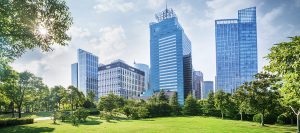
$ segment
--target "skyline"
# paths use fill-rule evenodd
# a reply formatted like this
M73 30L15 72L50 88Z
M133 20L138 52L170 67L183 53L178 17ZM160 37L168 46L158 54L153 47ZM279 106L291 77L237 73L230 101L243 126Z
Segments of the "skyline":
M145 1L140 2L112 1L100 1L87 2L80 8L85 10L78 10L80 1L68 1L67 3L71 11L74 18L74 24L71 29L72 40L68 46L64 47L54 46L54 52L42 53L38 50L28 52L13 63L14 68L20 71L27 70L43 78L48 86L61 85L66 86L71 85L71 80L69 75L71 74L70 64L76 63L76 52L79 47L99 56L99 62L107 64L117 59L125 60L128 64L132 65L134 60L138 63L144 63L150 65L150 39L149 23L155 21L154 15L165 8L165 2L158 1L156 4L150 4L145 8L137 8L137 5L145 5ZM196 1L188 3L185 1L168 1L168 7L173 8L178 16L180 22L184 28L192 43L193 65L195 69L203 72L204 76L204 80L210 80L214 81L214 76L216 75L215 62L214 19L234 18L237 10L247 7L257 6L258 40L258 49L259 71L266 62L262 58L267 52L270 47L275 43L288 40L287 37L299 34L299 25L296 25L300 18L298 14L289 16L288 12L295 11L299 11L300 6L300 2L295 0L275 2L269 1L260 2L256 1L238 1L234 4L231 3L226 6L227 2L220 1L214 1L198 2L202 4L194 4ZM126 22L120 20L129 17L133 19ZM285 14L281 13L288 8L291 9ZM118 14L121 18L109 16ZM270 36L277 41L272 41L268 39ZM93 15L102 16L99 18L93 18ZM92 9L93 13L89 16L87 15ZM88 10L94 3L98 4ZM204 13L204 16L196 13ZM195 8L200 5L200 9ZM288 32L279 32L284 30ZM219 8L224 7L225 10ZM205 9L202 11L198 10Z

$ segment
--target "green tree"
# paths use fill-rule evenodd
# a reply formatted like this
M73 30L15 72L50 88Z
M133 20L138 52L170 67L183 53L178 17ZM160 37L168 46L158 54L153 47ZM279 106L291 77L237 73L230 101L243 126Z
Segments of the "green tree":
M240 117L241 122L243 119L243 113L245 113L247 111L248 107L248 99L246 90L248 90L244 87L248 87L248 82L245 82L244 84L237 89L234 93L232 97L234 103L236 104L239 111Z
M246 84L245 83L245 88L247 88L247 92L249 99L249 104L250 108L257 112L262 114L261 117L261 125L264 126L264 119L265 115L267 112L271 112L279 103L279 95L277 89L277 87L273 85L276 81L276 79L274 76L264 72L263 73L259 73L255 75L256 80L252 81L246 86Z
M203 108L203 112L205 115L212 116L217 116L218 111L217 111L215 107L214 94L211 90L208 95L208 97L207 102L204 103Z
M11 61L17 57L21 55L28 49L32 49L38 47L45 51L50 51L53 44L66 45L70 37L65 33L70 27L72 23L72 19L68 8L65 1L61 0L36 0L32 1L24 0L1 0L0 3L0 64Z
M300 133L300 79L300 36L294 36L296 37L292 37L290 42L283 42L273 46L270 50L270 52L267 56L267 59L269 59L269 65L265 67L266 70L272 73L276 74L277 77L281 78L280 87L280 93L282 96L282 103L290 107L294 113L297 117L297 121L298 133Z
M106 96L101 97L99 103L98 102L98 107L100 111L104 111L105 116L108 122L114 115L113 114L114 109L115 110L117 110L123 108L125 103L124 98L113 94L111 93Z
M226 111L229 107L230 109L230 94L223 92L225 91L220 90L218 91L217 91L214 97L215 105L216 109L220 110L221 112L222 120L224 117L224 113L226 113Z
M176 115L180 115L181 108L178 102L177 92L174 92L171 98L170 99L169 103L172 109L172 111L173 115L178 116Z
M199 115L200 111L200 109L199 104L198 104L196 99L191 96L193 95L189 94L186 99L185 102L183 109L184 116L185 115L194 116Z
M19 97L17 96L18 92L18 86L19 74L15 71L9 66L5 65L0 72L0 88L3 95L10 100L10 106L12 110L12 117L16 117L14 115L14 105L18 100L19 102Z

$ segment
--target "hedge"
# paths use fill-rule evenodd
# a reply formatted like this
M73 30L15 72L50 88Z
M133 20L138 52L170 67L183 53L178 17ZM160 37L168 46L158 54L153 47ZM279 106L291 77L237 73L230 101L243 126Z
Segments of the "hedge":
M17 125L29 124L33 124L34 120L33 118L6 118L4 119L0 119L0 127L14 126Z

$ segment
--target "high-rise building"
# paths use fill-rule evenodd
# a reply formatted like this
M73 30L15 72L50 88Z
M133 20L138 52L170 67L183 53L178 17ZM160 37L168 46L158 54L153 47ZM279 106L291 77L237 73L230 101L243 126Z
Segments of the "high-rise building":
M140 96L144 89L144 77L145 73L142 71L126 64L124 61L120 60L116 60L110 64L101 66L99 68L98 75L99 81L98 86L99 84L99 97L109 95L107 94L112 93L119 96L123 96L125 98L136 98Z
M143 92L146 92L148 90L149 86L149 75L150 69L148 65L146 64L138 63L134 62L134 67L144 72L145 74L144 82L145 86L144 84L144 88Z
M71 83L74 87L78 88L78 63L75 63L71 64Z
M216 49L216 74L217 72L216 81L216 90L222 90L229 93L235 92L233 91L244 82L253 80L253 76L257 73L258 69L257 60L257 38L256 15L256 8L254 7L243 9L238 11L238 19L221 19L215 21Z
M203 84L203 86L201 90L201 99L207 99L208 97L209 92L214 92L214 86L213 81L204 81Z
M203 73L200 71L193 71L193 96L198 99L201 99L201 89L203 85Z
M156 14L157 22L150 23L150 60L151 66L150 70L151 74L150 79L150 84L151 88L154 92L158 92L161 89L165 91L173 91L177 92L179 104L183 105L185 97L192 92L192 66L191 47L191 43L178 21L175 12L171 9L166 8L165 10L160 13Z
M72 85L76 87L85 94L86 96L88 92L92 92L95 94L96 98L97 101L98 97L98 79L97 75L98 69L98 57L88 52L81 49L78 49L77 53L77 57L78 63L75 63L71 65L72 71Z

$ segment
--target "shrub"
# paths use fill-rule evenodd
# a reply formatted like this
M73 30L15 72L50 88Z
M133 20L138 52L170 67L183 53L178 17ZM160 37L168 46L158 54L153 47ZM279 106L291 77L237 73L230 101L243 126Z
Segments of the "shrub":
M4 119L0 119L0 127L14 126L16 125L31 124L34 122L33 118L8 118Z
M276 122L277 118L277 116L272 114L265 114L264 119L264 123L267 124L274 124ZM253 116L253 121L256 122L261 123L261 114L257 114Z
M288 120L288 117L284 114L282 114L278 116L277 119L277 123L282 124L286 124Z
M82 108L78 108L74 113L74 116L80 121L86 121L87 116L88 118L89 113L86 109Z
M108 112L102 111L101 110L100 117L101 119L105 119L108 123L113 117L112 114Z
M146 107L138 107L138 117L141 118L146 118L148 116L149 112Z
M100 113L100 111L96 108L90 108L92 109L88 109L88 114L91 115L99 115Z
M62 111L60 117L63 123L65 120L69 120L71 117L71 113L67 111Z

